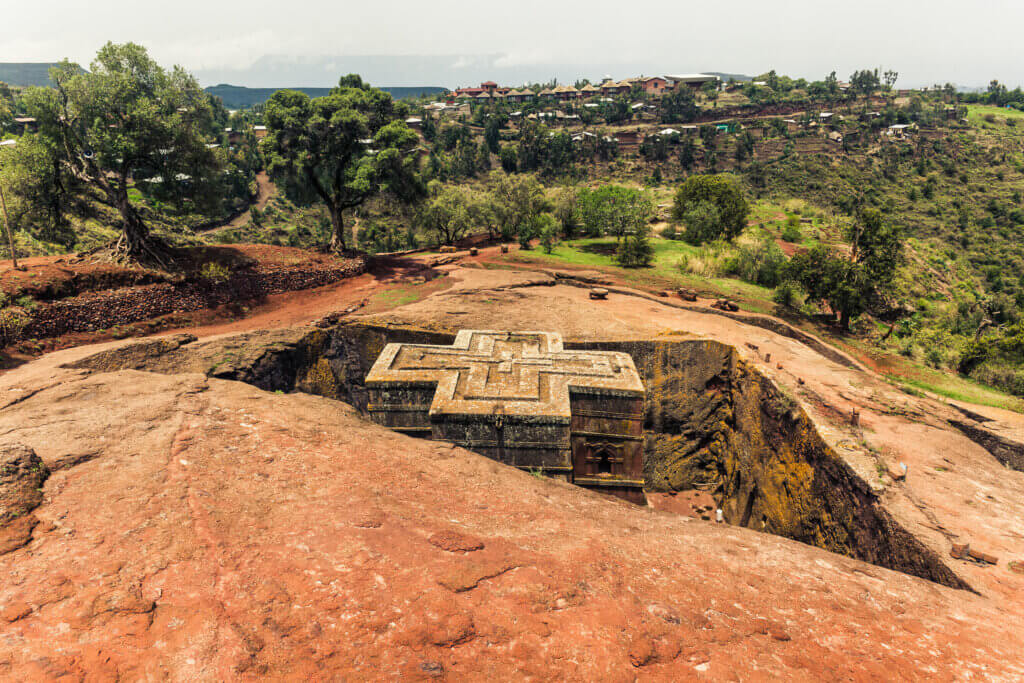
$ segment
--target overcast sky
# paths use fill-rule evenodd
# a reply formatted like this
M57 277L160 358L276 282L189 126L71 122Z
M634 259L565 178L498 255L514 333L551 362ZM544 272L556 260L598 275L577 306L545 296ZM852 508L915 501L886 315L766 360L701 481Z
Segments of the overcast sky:
M343 68L345 55L453 55L452 68L459 69L459 56L500 55L500 65L539 79L554 76L570 81L577 64L579 75L594 76L594 69L649 67L648 73L706 70L754 74L773 68L789 75L818 78L835 68L842 79L860 67L895 68L900 74L899 85L916 86L949 81L966 86L986 84L993 77L1015 86L1024 82L1024 0L856 0L731 0L724 2L573 0L317 0L175 1L119 0L0 0L0 61L55 61L66 56L85 65L105 40L141 42L161 63L182 65L198 73L204 82L229 75L240 85L333 85L338 74L328 72L335 63ZM301 83L265 83L252 67L261 57L312 65ZM379 85L424 85L387 71ZM452 73L438 74L435 85L451 85Z

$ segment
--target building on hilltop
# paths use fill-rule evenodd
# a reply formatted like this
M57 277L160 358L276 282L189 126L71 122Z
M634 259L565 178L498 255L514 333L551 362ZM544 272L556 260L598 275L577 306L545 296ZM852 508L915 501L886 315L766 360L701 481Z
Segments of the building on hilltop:
M667 79L660 77L645 77L637 80L644 93L654 96L660 96L670 89Z
M668 75L664 77L669 82L668 89L675 89L682 85L689 87L695 90L699 90L709 83L714 83L717 88L720 84L721 80L719 76L708 74L678 74L676 75Z

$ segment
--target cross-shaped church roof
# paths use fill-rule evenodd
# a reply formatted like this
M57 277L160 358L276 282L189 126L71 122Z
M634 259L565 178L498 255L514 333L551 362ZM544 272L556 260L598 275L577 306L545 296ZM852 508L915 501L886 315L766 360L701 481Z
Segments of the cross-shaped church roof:
M631 356L618 352L564 350L561 334L551 332L511 332L484 330L462 330L451 346L388 343L366 377L366 387L374 389L402 386L437 386L429 414L469 415L542 416L568 422L570 418L570 392L642 398L644 389Z

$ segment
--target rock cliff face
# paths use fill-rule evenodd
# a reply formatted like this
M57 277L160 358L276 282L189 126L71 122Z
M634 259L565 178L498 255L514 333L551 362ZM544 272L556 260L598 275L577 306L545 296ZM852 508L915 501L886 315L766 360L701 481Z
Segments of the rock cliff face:
M707 340L566 343L566 348L620 351L632 356L646 388L644 473L649 491L672 492L699 489L713 494L728 523L782 536L956 588L971 588L942 559L894 520L879 499L880 489L854 472L821 437L814 423L795 401L727 345ZM368 396L362 381L387 342L450 344L455 336L410 327L367 324L346 324L281 338L245 342L241 354L231 340L187 346L164 340L154 356L141 364L130 346L122 357L134 359L125 367L200 371L217 377L239 380L269 391L297 391L341 400L365 413ZM121 369L109 354L77 365ZM140 347L148 349L157 342L144 342Z
M701 489L712 492L729 523L771 533L958 588L969 588L938 556L908 533L886 512L875 489L852 470L821 437L813 422L794 400L753 367L739 358L733 348L713 341L590 342L580 347L623 351L632 355L647 388L645 472L648 490L662 492Z

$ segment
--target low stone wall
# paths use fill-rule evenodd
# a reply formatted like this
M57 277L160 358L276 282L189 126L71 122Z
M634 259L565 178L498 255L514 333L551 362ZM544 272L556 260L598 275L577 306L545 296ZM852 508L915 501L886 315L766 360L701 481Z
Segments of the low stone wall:
M25 339L38 339L54 337L69 333L97 331L177 312L188 312L217 307L226 304L258 301L271 294L315 288L361 274L367 270L367 260L359 256L334 266L299 267L265 272L257 270L236 272L223 282L197 281L178 284L159 283L99 292L94 292L39 305L32 315L32 320L21 336Z

